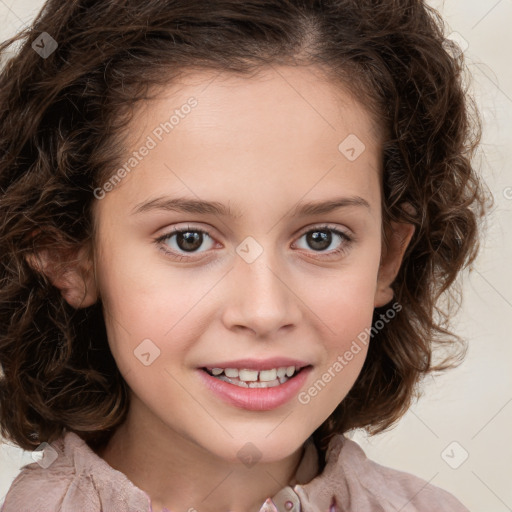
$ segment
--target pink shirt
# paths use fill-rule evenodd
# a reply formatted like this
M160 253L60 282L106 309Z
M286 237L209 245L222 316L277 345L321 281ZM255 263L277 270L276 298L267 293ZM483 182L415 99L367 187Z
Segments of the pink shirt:
M470 512L453 495L411 474L385 467L368 459L358 444L342 435L338 435L331 439L326 456L327 463L322 473L318 474L317 450L311 439L306 442L304 453L291 483L262 504L259 512ZM100 457L75 433L66 431L64 436L50 445L57 451L57 457L46 469L36 462L23 466L9 489L0 512L160 512L152 509L150 497L130 481L124 473L116 470Z

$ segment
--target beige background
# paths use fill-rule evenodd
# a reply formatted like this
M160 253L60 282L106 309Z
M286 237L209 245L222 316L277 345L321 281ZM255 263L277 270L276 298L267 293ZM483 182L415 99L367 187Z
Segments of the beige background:
M510 56L512 45L512 0L431 0L431 4L443 14L451 33L466 46L465 53L473 78L473 89L485 123L479 159L485 178L495 197L496 207L489 220L489 231L473 272L465 275L464 303L455 323L458 334L469 340L469 353L462 366L443 376L429 379L424 385L425 395L407 414L394 430L368 439L359 432L354 436L370 458L384 465L410 472L453 493L473 512L512 512L512 444L509 437L512 430L512 344L507 322L512 313L512 274L509 265L512 260L512 238L508 228L512 223L512 71ZM39 0L0 0L0 39L4 39L32 20L43 3ZM29 453L4 443L0 447L0 503L21 466L33 461ZM454 469L466 456L467 460Z

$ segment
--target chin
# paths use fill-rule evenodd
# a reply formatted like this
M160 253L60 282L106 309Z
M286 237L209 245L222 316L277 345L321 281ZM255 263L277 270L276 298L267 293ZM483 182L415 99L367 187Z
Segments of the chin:
M286 429L281 433L274 432L269 434L269 430L259 436L246 436L238 441L233 439L230 443L231 447L231 456L227 458L230 463L242 463L247 465L248 467L256 462L263 463L273 463L278 462L294 454L297 450L301 449L308 436L303 439L295 434L292 438L287 434Z

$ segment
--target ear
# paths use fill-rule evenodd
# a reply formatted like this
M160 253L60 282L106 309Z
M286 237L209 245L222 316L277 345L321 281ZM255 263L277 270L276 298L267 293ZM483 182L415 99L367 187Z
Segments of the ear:
M380 307L385 305L393 300L394 294L391 285L394 281L399 271L403 258L405 252L415 231L415 225L408 223L391 222L391 232L389 233L387 246L383 240L383 245L375 295L375 307ZM414 208L406 202L403 208L410 212L414 212Z
M59 289L62 295L68 303L76 309L90 306L96 302L98 298L96 282L94 272L94 263L88 255L87 247L84 247L74 253L64 252L57 250L51 251L47 249L42 250L36 254L32 253L26 256L26 261L33 269L46 275L53 285Z

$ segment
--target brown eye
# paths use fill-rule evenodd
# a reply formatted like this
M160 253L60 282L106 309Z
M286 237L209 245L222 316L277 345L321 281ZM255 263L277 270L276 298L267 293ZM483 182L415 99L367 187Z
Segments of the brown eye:
M346 250L352 239L342 231L327 226L323 226L308 231L302 234L301 238L305 237L307 248L311 249L315 252L319 252L321 253L327 251L331 246L332 251L328 255L338 254L339 253Z
M205 252L214 245L213 240L206 231L199 229L194 229L189 226L185 229L174 229L171 232L160 237L154 241L158 244L163 245L162 250L171 257L175 257L179 259L186 259L189 257L182 255L188 253L193 254ZM210 241L210 247L202 251L200 249L208 238Z
M184 231L176 233L176 243L179 248L187 252L194 251L198 249L201 245L203 241L203 234L198 232L190 231Z
M306 239L309 246L314 249L322 251L327 249L331 245L332 239L332 234L327 231L314 230L316 231L311 231L306 234Z

